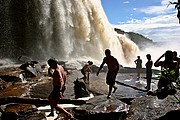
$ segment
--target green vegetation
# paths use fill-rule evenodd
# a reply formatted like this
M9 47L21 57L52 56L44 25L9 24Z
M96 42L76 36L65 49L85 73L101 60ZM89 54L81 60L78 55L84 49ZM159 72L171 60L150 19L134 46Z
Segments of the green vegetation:
M150 46L155 45L157 44L150 39L140 34L132 32L126 32L120 29L116 28L114 30L119 34L125 35L135 43L136 43L139 48L142 49L148 46L146 46L146 45Z
M177 9L178 10L177 17L179 20L179 24L180 22L180 0L177 1L179 2L173 2L169 1L169 3L175 5L175 9ZM168 6L169 6L169 5L168 4Z
M154 42L150 39L140 34L132 32L127 32L127 36L136 43L139 44L152 43Z
M164 79L169 80L172 82L176 82L175 71L176 70L168 70L170 69L166 67L162 67L162 71L160 72L162 72L159 76L160 79Z

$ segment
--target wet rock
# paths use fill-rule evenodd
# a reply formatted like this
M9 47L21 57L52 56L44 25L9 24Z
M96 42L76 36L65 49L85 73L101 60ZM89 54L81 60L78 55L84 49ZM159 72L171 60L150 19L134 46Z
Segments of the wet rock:
M103 120L101 119L108 120L123 120L125 117L129 107L128 105L115 98L107 99L105 95L99 95L101 96L96 96L93 98L87 101L87 104L79 106L81 107L75 109L75 114L76 118L80 119L81 120L87 119L90 120Z
M163 116L162 116L159 118L155 120L173 120L171 119L175 120L179 120L180 114L180 110L173 110L169 112L168 112Z
M6 98L10 96L20 96L18 97L22 96L26 96L28 93L29 89L27 88L30 86L21 85L19 86L10 86L5 89L0 91L1 93L0 94L0 98Z
M169 116L179 116L177 109L179 108L179 104L174 96L170 95L163 99L160 99L156 96L145 96L147 92L144 92L144 86L146 85L146 81L143 78L138 81L136 79L136 74L126 71L129 73L119 73L117 77L118 83L124 83L122 84L116 84L118 88L116 92L112 94L112 99L106 99L108 92L108 87L105 82L105 78L106 74L105 72L101 72L98 77L94 73L90 74L90 84L86 86L89 91L96 97L90 100L89 100L87 104L82 105L78 108L75 109L75 117L80 120L88 119L89 120L106 120L104 119L113 120L153 120L157 119L162 120L166 118L170 118ZM52 78L47 77L47 71L45 70L37 76L32 78L27 78L27 83L23 83L19 81L13 83L13 78L18 78L21 71L18 65L17 67L1 68L0 71L0 76L11 76L13 77L4 77L5 80L1 79L9 84L6 88L0 91L0 97L4 98L11 96L22 96L38 98L47 99L49 94L52 89ZM71 72L73 73L69 74L67 78L67 88L65 92L65 98L75 98L74 87L74 81L77 78L82 76L80 71L76 70ZM43 112L37 111L31 112L24 112L21 116L22 120L26 120L33 118L33 120L46 119ZM7 114L3 114L3 116L13 116L11 120L14 118L19 118L19 113L9 111ZM152 88L154 91L156 84L156 80L152 80ZM179 91L178 90L175 97L180 98ZM124 108L129 108L131 106L129 110L123 111ZM94 71L97 71L98 67L96 67ZM45 64L44 68L48 67ZM31 94L29 95L29 89ZM3 106L0 107L3 108Z
M19 68L24 71L22 71L23 73L23 75L26 79L26 77L35 77L39 74L38 73L42 72L41 66L40 65L38 61L31 61L24 63L22 65L21 64Z
M119 70L119 73L136 73L136 68L128 67L123 67L121 66ZM158 73L161 71L154 69L152 69L153 73L157 74ZM146 68L142 68L141 73L146 73Z
M2 113L1 118L3 120L18 120L16 119L21 120L30 120L30 119L32 120L32 118L33 116L33 120L34 120L36 119L34 118L39 118L36 120L41 120L45 119L45 117L43 113L38 112L36 106L27 104L10 104L6 106Z
M128 118L127 116L126 120L153 120L157 119L157 120L161 118L161 119L166 118L167 115L171 114L170 110L171 111L177 110L178 107L179 109L179 103L177 99L178 98L180 97L179 91L178 93L174 95L176 96L170 95L169 94L166 98L162 99L158 99L158 97L156 96L144 96L140 98L137 98L133 100L129 111L128 114ZM176 115L179 119L180 115L180 114L176 114ZM173 114L177 113L177 111L175 112L173 112ZM170 120L168 119L163 119L166 120Z
M6 88L7 87L7 83L3 80L0 78L0 90L2 90Z
M86 97L90 96L90 93L87 88L85 83L82 79L80 80L81 79L76 79L74 82L74 87L75 99L79 98Z
M21 70L17 67L2 67L4 68L0 68L0 76L9 76L18 77L21 72Z
M30 113L32 114L27 114L17 120L47 120L45 113L40 111L36 111L34 112Z
M31 98L38 98L47 99L49 95L49 93L50 95L52 88L53 90L51 81L45 78L42 79L44 80L39 81L39 82L32 86L31 86L30 90L30 94Z
M126 114L125 112L112 112L110 113L101 113L89 114L85 114L81 116L75 115L75 117L79 120L125 120Z

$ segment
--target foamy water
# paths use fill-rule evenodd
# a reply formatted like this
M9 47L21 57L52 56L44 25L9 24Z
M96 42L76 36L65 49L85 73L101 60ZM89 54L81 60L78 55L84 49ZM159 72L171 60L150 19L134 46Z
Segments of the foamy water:
M47 61L51 56L59 60L64 60L73 63L72 61L86 61L90 60L99 66L104 56L104 51L107 47L112 51L112 55L118 59L119 63L125 66L135 67L134 61L139 54L143 60L143 67L145 64L146 59L145 55L148 53L152 55L153 62L164 52L168 49L173 49L180 53L179 46L174 47L173 43L166 45L157 47L151 46L146 46L146 49L144 51L140 51L135 43L123 35L119 35L115 32L113 26L109 22L103 9L100 0L33 0L29 1L17 1L7 2L4 11L7 15L1 18L5 21L6 28L7 29L3 30L7 32L1 35L2 44L0 46L0 50L1 58L18 59L19 56L26 56L34 60L38 60L36 59ZM11 61L5 61L1 59L0 64L3 65L10 65ZM24 24L16 21L11 18L20 18ZM19 4L26 5L24 6L19 6L22 9L15 9ZM18 15L23 11L28 11L22 15ZM18 37L10 37L16 35ZM19 28L19 31L15 30ZM26 26L22 26L25 24Z
M60 60L66 60L77 59L90 58L96 61L101 61L104 56L104 50L108 48L112 51L112 55L116 57L121 63L125 63L130 61L132 56L134 56L138 50L137 45L124 36L122 35L117 35L112 26L109 22L102 7L100 0L33 0L29 1L23 1L17 2L7 3L7 9L11 12L12 17L5 18L9 20L7 24L12 25L9 29L8 35L1 38L9 37L8 41L3 40L3 46L0 50L0 52L3 51L3 57L18 57L22 55L32 58L41 59L47 59L51 57L54 57ZM18 18L21 9L23 10L28 12L23 15L19 16L23 20L25 19L27 21L21 21L27 25L24 26L18 22L14 21L13 23L10 23L13 17ZM15 9L20 3L26 5L20 9ZM17 35L20 39L10 37L11 35L11 33ZM15 31L15 29L19 29L19 31Z

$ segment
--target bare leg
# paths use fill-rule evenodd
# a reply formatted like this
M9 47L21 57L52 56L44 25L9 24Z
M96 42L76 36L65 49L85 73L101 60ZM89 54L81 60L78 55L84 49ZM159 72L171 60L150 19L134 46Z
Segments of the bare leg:
M137 75L137 80L141 79L140 78L140 72L138 72Z
M48 98L51 109L51 111L49 115L46 117L53 117L54 115L54 108L56 104L52 99L52 93L51 93Z
M107 98L110 98L111 96L111 94L113 86L111 85L109 85L109 92Z
M64 113L68 118L72 118L73 116L73 115L60 106L56 106L55 109L62 113Z
M115 93L115 92L117 89L118 88L114 85L112 86L114 89L113 93Z
M51 108L51 113L46 117L53 117L54 115L54 109L52 105Z

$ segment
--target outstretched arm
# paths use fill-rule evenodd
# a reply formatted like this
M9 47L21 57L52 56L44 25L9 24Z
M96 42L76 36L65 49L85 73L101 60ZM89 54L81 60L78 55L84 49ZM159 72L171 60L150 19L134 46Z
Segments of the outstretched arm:
M104 60L103 61L98 70L96 75L98 76L99 74L99 72L103 67L105 63Z

